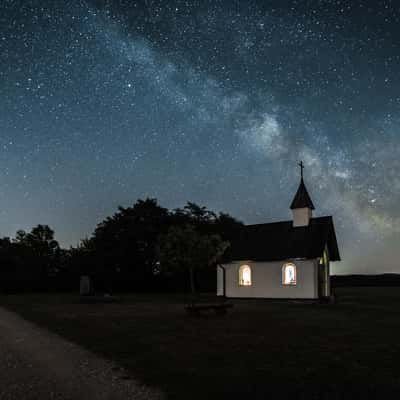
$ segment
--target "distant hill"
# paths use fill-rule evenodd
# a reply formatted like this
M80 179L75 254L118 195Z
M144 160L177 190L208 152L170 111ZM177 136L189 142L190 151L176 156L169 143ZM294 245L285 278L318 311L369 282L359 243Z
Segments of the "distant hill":
M362 275L358 274L350 275L335 275L331 276L331 281L332 287L339 287L362 286L400 286L400 274L388 273L383 274L373 275Z

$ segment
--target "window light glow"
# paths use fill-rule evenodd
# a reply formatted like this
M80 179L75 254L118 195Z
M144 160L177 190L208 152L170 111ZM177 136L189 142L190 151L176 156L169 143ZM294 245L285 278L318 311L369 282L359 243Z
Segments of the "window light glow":
M297 281L296 280L296 266L293 264L285 264L283 267L283 284L286 285L296 285Z
M251 281L251 268L247 265L242 265L239 269L239 285L242 286L251 286L252 282Z

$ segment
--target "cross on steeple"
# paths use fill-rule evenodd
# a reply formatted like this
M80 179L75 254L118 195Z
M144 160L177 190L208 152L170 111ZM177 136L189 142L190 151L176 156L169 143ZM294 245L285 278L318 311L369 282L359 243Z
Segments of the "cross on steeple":
M302 160L298 164L299 168L300 166L301 177L300 184L290 207L292 210L302 208L308 208L311 210L315 209L314 208L313 204L305 186L304 180L303 178L304 164Z
M304 165L302 161L299 162L301 163L297 164L300 166L301 172L301 178L303 181L303 175Z

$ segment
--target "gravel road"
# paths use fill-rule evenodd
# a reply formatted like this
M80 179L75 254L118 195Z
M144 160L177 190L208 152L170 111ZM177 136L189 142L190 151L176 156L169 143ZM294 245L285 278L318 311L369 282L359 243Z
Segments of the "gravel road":
M131 377L129 373L116 365L95 355L80 347L23 319L14 313L0 307L0 400L45 400L49 399L64 400L116 400L143 399L152 400L165 398L159 391L146 387Z

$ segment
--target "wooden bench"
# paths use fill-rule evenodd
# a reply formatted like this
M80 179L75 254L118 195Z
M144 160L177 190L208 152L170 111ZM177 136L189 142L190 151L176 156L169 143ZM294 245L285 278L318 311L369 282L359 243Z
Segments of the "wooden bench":
M80 298L80 302L83 303L116 303L121 302L121 298L116 296L106 295L81 295Z
M190 304L185 306L185 309L189 314L194 315L200 315L201 312L206 311L210 311L210 310L214 311L217 315L224 315L227 313L227 309L232 308L234 304L228 303L217 303L213 304L209 303L200 303L196 304Z

